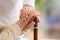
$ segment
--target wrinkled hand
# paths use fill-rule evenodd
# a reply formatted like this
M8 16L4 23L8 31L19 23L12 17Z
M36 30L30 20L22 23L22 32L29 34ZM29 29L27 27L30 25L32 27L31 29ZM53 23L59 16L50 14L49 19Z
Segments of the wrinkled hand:
M34 8L28 5L24 5L23 8L24 9L21 9L20 19L17 23L20 27L22 31L28 31L26 30L35 25L35 20L34 22L35 16L37 18L37 22L40 22L40 13L34 9L32 9Z
M22 31L28 31L26 30L35 25L34 18L36 17L37 18L37 22L40 22L40 13L37 11L32 11L34 12L30 12L30 14L28 18L26 19L28 20L22 20L22 18L20 18L20 19L17 23L20 27Z
M26 6L25 4L21 10L20 9L21 15L20 13L20 18L22 18L22 20L26 20L30 14L30 12L34 10L32 6L26 4Z

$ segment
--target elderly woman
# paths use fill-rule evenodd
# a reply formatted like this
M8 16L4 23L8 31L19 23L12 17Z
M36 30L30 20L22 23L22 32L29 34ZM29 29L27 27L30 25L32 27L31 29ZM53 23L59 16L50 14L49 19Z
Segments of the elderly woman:
M36 16L38 21L36 22L39 22L39 14L34 8L34 4L35 0L0 0L0 40L15 40L15 38L22 34L24 31L28 31L26 30L30 28L30 27L35 25L35 23L34 19ZM20 11L21 8L21 12ZM19 14L21 13L21 15Z

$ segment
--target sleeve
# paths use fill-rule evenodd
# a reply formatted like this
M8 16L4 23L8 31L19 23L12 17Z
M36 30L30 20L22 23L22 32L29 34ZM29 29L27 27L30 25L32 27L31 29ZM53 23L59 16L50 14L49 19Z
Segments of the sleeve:
M5 24L0 21L0 30Z
M19 28L18 25L14 24L13 25L5 26L0 29L0 40L13 40L21 34L20 26Z
M27 4L30 5L35 8L35 0L23 0L23 5Z

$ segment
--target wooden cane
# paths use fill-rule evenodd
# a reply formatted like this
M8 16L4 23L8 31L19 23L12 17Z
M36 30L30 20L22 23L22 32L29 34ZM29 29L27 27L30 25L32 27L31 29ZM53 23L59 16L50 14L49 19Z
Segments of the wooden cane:
M37 22L37 18L35 16L34 21L35 22L34 29L34 40L38 40L38 32L37 25L38 27Z

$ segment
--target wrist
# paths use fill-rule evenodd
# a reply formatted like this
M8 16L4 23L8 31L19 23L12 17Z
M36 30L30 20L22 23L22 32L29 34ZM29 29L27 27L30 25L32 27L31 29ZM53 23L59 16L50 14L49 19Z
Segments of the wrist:
M34 9L34 7L28 4L24 4L23 7L24 9L26 7Z
M32 6L28 4L24 4L23 7L25 6L32 7Z
M23 26L22 28L21 24L19 19L16 23L21 30L22 30Z

